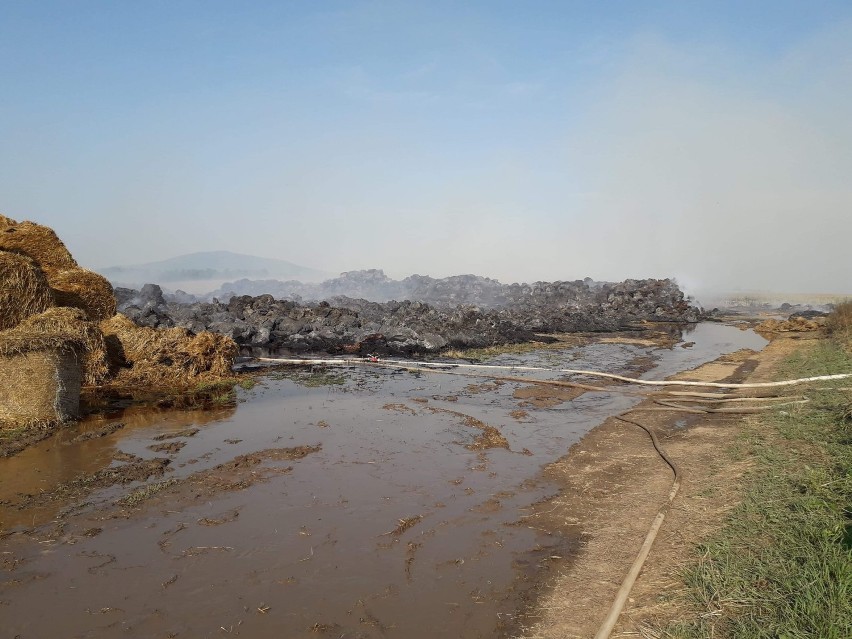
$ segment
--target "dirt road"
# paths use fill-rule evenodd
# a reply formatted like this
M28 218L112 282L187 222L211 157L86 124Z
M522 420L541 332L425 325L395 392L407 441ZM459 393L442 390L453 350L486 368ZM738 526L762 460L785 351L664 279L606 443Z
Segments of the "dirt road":
M525 638L593 638L606 614L673 482L673 472L654 450L645 431L612 417L573 446L567 456L546 468L545 474L562 487L558 496L540 504L526 521L549 531L576 534L581 540L580 552L552 568L550 577L541 581L537 601L527 609L523 622ZM696 545L714 531L739 498L740 479L749 466L749 459L732 456L744 415L695 415L673 412L656 412L654 403L648 400L624 415L653 429L682 474L682 485L612 636L655 636L653 629L677 618L683 604L679 596L685 588L678 574L686 562L690 561ZM810 336L806 334L777 338L761 351L724 357L675 378L703 381L770 381L777 364Z

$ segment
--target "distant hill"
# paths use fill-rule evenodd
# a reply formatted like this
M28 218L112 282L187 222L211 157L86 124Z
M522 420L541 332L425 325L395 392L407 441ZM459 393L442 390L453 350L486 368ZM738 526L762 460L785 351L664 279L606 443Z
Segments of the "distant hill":
M227 281L241 278L297 280L305 282L319 282L334 276L329 273L277 259L266 258L223 251L193 253L159 261L133 265L108 267L97 270L115 285L137 288L146 283L155 283L172 290L179 289L195 293L207 292Z

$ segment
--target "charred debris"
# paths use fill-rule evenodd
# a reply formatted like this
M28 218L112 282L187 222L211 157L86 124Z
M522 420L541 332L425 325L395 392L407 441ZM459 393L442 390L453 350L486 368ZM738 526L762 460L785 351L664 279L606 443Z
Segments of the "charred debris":
M468 275L436 280L417 276L417 287L410 287L412 277L402 281L411 297L402 301L374 301L337 294L321 300L306 301L296 294L289 299L278 299L271 294L231 296L229 300L195 301L185 294L165 295L158 285L148 284L139 291L117 287L116 294L119 310L139 325L152 328L182 327L195 332L210 331L228 336L240 346L244 355L267 353L338 353L413 356L439 353L448 349L478 348L534 341L553 341L552 335L561 333L639 330L650 322L691 323L700 320L701 310L690 303L673 279L626 280L617 284L586 280L504 285L494 280ZM361 281L352 272L319 285L287 290L369 293L379 298L395 287L375 287L376 271L363 271Z

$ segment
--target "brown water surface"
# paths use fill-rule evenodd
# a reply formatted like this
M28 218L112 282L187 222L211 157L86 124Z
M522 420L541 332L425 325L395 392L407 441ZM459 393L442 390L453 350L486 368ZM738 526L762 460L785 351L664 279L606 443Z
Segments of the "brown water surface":
M0 614L3 636L16 637L317 637L492 637L506 634L536 575L547 570L550 557L570 556L579 541L570 534L557 537L516 523L528 507L554 490L539 473L596 424L631 407L639 398L614 392L588 392L573 399L534 405L516 382L486 383L446 375L354 369L272 372L233 409L210 412L159 412L128 410L120 415L93 418L0 463L0 551ZM652 356L658 367L645 375L657 377L693 367L739 348L761 348L764 341L751 332L705 323L687 337L696 346L663 350L632 344L598 344L495 358L494 362L636 373ZM140 481L89 484L92 477L114 481L113 470L167 458L162 474ZM125 500L151 485L166 488L146 500ZM102 437L79 438L118 422L125 424Z

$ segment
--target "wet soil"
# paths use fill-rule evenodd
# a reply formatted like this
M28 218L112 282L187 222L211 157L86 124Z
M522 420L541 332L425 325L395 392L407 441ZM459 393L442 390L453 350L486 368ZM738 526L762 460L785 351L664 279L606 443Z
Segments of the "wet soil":
M168 442L166 443L155 444L148 446L148 449L154 452L163 452L171 454L176 453L187 444L184 442Z
M529 407L540 408L551 408L581 396L586 391L579 387L571 388L564 388L549 386L532 385L519 388L514 391L513 396L515 399L522 400L518 405L525 408Z
M464 425L481 431L481 433L475 435L472 442L465 444L465 447L469 450L484 450L492 448L502 448L509 449L509 442L496 427L487 424L478 419L458 411L443 408L429 407L429 412L441 412L459 417ZM491 390L496 390L496 386Z
M43 491L27 494L19 494L15 500L2 502L1 506L12 506L21 512L32 511L52 503L65 503L82 500L95 491L121 484L129 484L135 482L143 482L153 477L157 478L163 476L170 460L166 458L143 459L134 456L123 459L126 463L102 469L90 474L81 474L69 481L62 483Z
M15 428L0 429L0 458L9 457L13 456L24 450L28 447L44 440L54 435L56 428L54 424L42 424L44 425Z
M362 637L507 636L518 630L517 614L538 591L533 587L577 561L584 530L570 525L551 529L525 517L562 488L559 478L542 472L599 423L636 405L642 398L615 392L588 392L546 407L523 405L514 393L530 384L480 382L470 389L471 379L393 370L315 370L269 374L234 407L215 411L152 412L134 408L93 418L0 462L0 559L0 610L10 636L216 636L230 634L253 637L308 636ZM645 375L672 374L745 347L760 348L762 340L747 332L716 325L709 330L700 326L687 337L695 347L666 349L632 343L590 344L496 357L493 363L585 368L627 373L639 358L653 358L656 367ZM103 477L105 482L76 494L30 502L39 494L58 495L79 477ZM163 472L108 483L134 465ZM538 378L560 379L559 374L535 373ZM116 422L125 426L105 433Z

